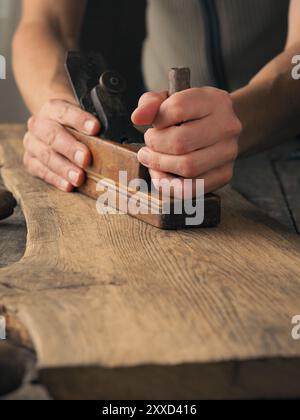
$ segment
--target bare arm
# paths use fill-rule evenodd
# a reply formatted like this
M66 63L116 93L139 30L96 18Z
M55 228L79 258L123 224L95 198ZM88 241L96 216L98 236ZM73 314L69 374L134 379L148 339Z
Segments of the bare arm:
M13 40L13 62L16 79L24 99L33 116L28 123L28 131L24 138L24 163L30 173L40 178L64 191L70 191L75 187L80 186L84 180L84 170L90 159L90 153L84 145L76 141L64 127L68 126L89 134L96 134L100 127L99 123L95 117L81 110L77 105L64 68L65 54L68 49L77 49L78 39L87 0L62 0L58 1L48 0L23 0L23 9L22 18Z
M36 112L49 99L55 97L75 101L65 73L64 66L65 54L68 49L78 49L78 38L82 21L86 0L65 0L57 2L50 0L23 0L23 15L13 41L13 56L15 76L26 103L32 112Z
M206 192L216 190L231 180L235 161L237 157L262 150L300 134L300 82L292 79L292 57L300 53L300 0L291 0L289 18L289 32L285 50L271 62L245 87L231 94L212 88L191 89L174 95L168 99L166 93L147 93L141 99L138 108L131 117L136 125L148 125L153 124L154 128L147 131L145 137L146 147L140 150L138 156L140 162L149 168L153 180L174 177L169 174L175 174L180 178L204 179Z
M239 140L240 154L243 155L247 154L268 148L299 134L300 132L300 82L292 78L292 58L296 55L300 55L300 2L297 0L291 0L289 19L289 32L285 50L277 57L262 69L247 86L233 93L232 96L235 110L243 125L243 132Z

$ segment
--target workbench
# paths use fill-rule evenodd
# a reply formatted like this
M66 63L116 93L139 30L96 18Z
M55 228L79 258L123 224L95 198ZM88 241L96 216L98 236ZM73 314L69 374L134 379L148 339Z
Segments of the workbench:
M38 380L45 388L39 388L36 397L47 397L46 390L53 398L126 399L273 398L300 398L300 342L292 339L292 317L300 313L300 239L298 235L300 219L298 142L294 142L270 153L237 164L237 173L233 185L262 208L264 213L228 186L220 192L223 202L222 224L218 229L191 230L172 232L160 231L126 215L97 215L94 201L77 193L64 194L27 174L22 165L22 138L24 126L4 125L0 129L0 159L2 180L20 204L14 216L0 224L0 306L8 325L8 340L0 343L0 367L4 373L0 382L0 394L18 389L28 370L38 374Z

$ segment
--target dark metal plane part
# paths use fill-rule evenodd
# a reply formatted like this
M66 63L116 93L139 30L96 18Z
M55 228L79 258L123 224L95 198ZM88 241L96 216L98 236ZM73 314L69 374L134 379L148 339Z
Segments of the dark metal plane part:
M143 143L144 139L143 135L132 125L123 96L126 89L126 81L116 72L109 70L105 60L101 54L91 53L69 52L67 56L66 67L73 89L79 104L86 111L96 116L101 121L101 131L99 136L104 139L114 141L122 144Z

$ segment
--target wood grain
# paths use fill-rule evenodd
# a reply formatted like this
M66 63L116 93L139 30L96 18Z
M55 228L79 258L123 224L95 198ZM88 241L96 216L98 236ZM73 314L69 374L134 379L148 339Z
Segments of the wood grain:
M290 213L292 217L295 229L299 235L300 231L300 199L299 195L300 187L300 159L295 160L283 160L274 162L275 168L283 190L284 190L286 199Z
M20 262L0 271L0 304L8 319L9 333L18 341L34 348L37 354L41 378L55 398L235 398L300 397L300 342L293 341L291 335L291 318L300 312L300 241L298 236L288 233L287 229L275 223L230 189L220 191L224 204L222 225L216 229L176 232L160 231L126 215L97 215L94 201L78 194L63 194L26 174L21 164L21 127L2 126L0 137L2 177L21 205L27 222L28 235L25 256Z
M91 153L92 159L91 165L86 169L86 178L85 182L79 189L80 192L96 200L101 196L101 192L105 192L105 196L110 196L111 202L115 203L115 208L121 212L127 208L125 212L138 219L144 222L161 229L172 230L186 229L189 225L190 214L186 213L187 203L190 203L189 208L195 208L197 205L195 200L177 200L177 206L173 199L164 198L161 194L157 192L153 193L151 186L151 180L148 169L141 165L137 158L137 154L142 146L141 144L130 144L126 145L85 135L74 130L70 130L71 134L79 141L86 145L89 149ZM213 194L207 194L204 198L203 219L197 223L196 227L200 228L215 227L220 224L221 214L221 201L219 197ZM137 186L133 188L128 188L129 183L134 180L138 181L142 180L146 182L147 191L141 191ZM126 179L125 183L120 181L120 171L126 171ZM136 214L128 204L131 202L133 208L139 208L141 211ZM179 214L175 211L179 203L183 211Z
M26 224L21 209L17 206L13 215L8 219L1 221L0 226L0 268L14 263L20 260L24 254L26 243L26 239L27 233ZM0 179L0 188L3 186L1 178Z
M268 154L260 154L262 155L255 156L237 161L235 169L235 174L232 185L234 189L240 192L244 197L273 218L277 220L282 224L288 227L291 231L295 231L283 192L278 181L278 178L274 172L274 168L271 160Z

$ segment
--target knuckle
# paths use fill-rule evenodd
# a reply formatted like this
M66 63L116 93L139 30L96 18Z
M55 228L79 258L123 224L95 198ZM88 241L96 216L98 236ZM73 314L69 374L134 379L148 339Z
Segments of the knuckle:
M144 136L145 142L147 146L154 150L155 145L154 136L154 129L150 128L151 129L148 129Z
M56 128L52 127L50 128L49 126L49 129L45 132L43 141L50 147L52 147L56 139L57 133L58 135L58 130Z
M234 115L229 119L229 120L224 128L224 134L229 137L239 137L239 136L241 133L242 129L242 125L239 119Z
M150 167L153 169L160 171L162 170L162 166L161 157L160 159L159 155L153 154L150 160Z
M31 116L27 121L27 130L30 131L33 127L35 124L36 117L35 116Z
M156 101L161 102L165 99L161 93L157 92L146 92L140 97L138 105L141 106L149 102Z
M216 95L216 94L219 90L214 87L210 86L205 86L201 88L199 88L199 92L200 91L202 95L206 95L208 97L212 97Z
M23 145L25 149L27 149L29 145L30 141L30 134L31 133L27 132L26 133L24 136L23 141Z
M184 118L184 107L180 99L176 94L170 99L170 110L172 117L173 120L179 123L180 122L182 122Z
M46 183L53 185L57 187L58 187L58 177L54 175L54 174L49 171L46 170L43 178Z
M234 124L236 136L240 136L240 135L242 132L243 128L241 120L236 116L235 116L234 120Z
M195 164L193 159L191 155L185 155L187 156L183 156L181 160L180 165L179 171L182 176L186 178L194 178L192 177L196 176L195 169Z
M77 107L72 107L68 106L68 110L66 111L64 115L64 119L72 120L73 122L72 126L75 125L79 128L84 130L84 126L87 121L94 121L94 117L90 114Z
M68 114L69 108L68 104L64 103L60 103L60 104L57 108L57 117L58 121L62 121L66 119Z
M40 160L44 165L48 167L50 163L51 157L51 151L47 148L45 148L45 149L41 151L40 156Z
M57 120L59 122L65 119L69 110L70 105L66 102L59 99L49 99L42 108L41 113L41 115L51 115L53 119Z
M139 100L140 105L141 104L146 101L152 98L153 98L153 93L151 92L147 92L142 95L141 96Z
M215 90L215 98L219 105L220 106L224 108L232 107L233 104L232 99L230 95L227 91L221 90Z
M233 165L227 165L223 170L223 175L222 173L224 183L226 183L226 184L230 182L233 176Z
M148 92L144 93L141 97L142 102L143 101L151 99L155 99L157 98L157 94L154 92Z
M237 159L238 155L238 146L237 141L233 140L235 141L226 141L226 143L224 143L225 148L223 154L224 162L229 162L234 161Z
M238 142L236 141L234 141L231 147L231 156L230 156L232 160L236 160L238 158L239 152Z
M174 154L180 156L178 155L183 155L185 152L185 148L181 139L177 138L175 138L173 144L173 150Z
M175 134L173 142L173 150L176 155L181 155L185 154L187 150L186 146L187 142L185 136L184 129L182 128L183 126L176 128Z
M41 179L45 179L46 177L47 171L45 167L41 165L37 168L36 172L36 176Z
M64 148L62 151L62 155L72 160L76 152L76 150L75 143L71 142L65 142L64 144ZM86 153L86 151L82 148L83 153Z

